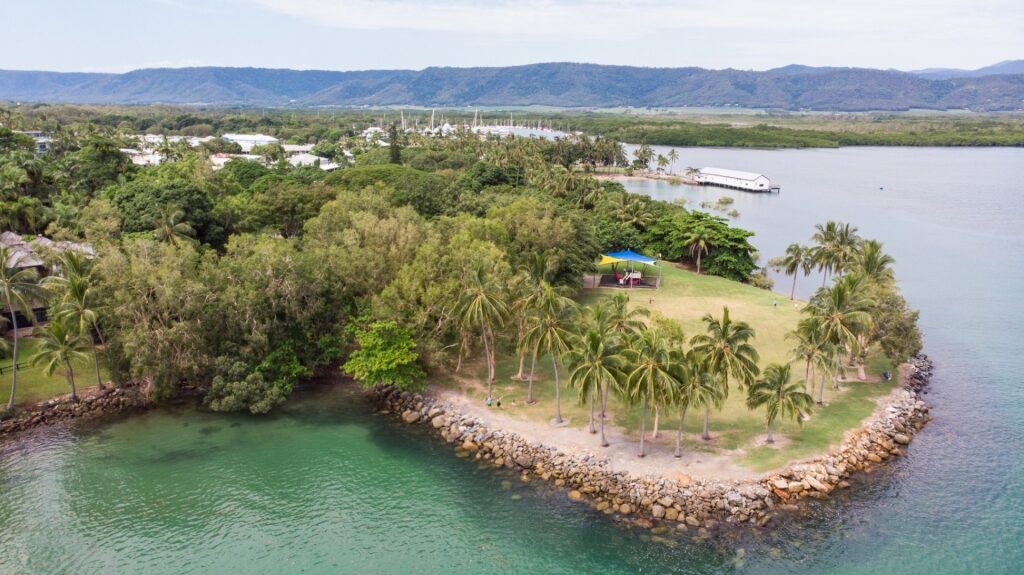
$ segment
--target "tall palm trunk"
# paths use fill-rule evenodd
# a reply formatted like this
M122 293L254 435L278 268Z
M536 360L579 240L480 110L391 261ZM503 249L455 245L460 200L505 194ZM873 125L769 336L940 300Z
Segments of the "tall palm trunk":
M560 377L557 364L556 354L552 353L551 355L554 374L556 397L556 416L555 420L558 425L564 422L561 416L560 405Z
M491 349L486 328L483 332L482 337L485 350L485 358L487 366L487 399L492 399L492 385L494 377L492 362Z
M811 374L811 358L807 358L805 366L805 388L812 388L813 384Z
M642 412L640 434L639 454L637 455L640 457L645 457L644 444L645 428L647 413L647 399L645 396L642 400Z
M817 403L819 405L823 405L823 400L825 384L825 374L823 371L820 377L819 391Z
M601 446L606 448L609 444L606 439L604 431L605 425L605 415L608 392L608 387L606 383L601 390L601 411L600 424Z
M14 406L17 386L18 358L18 325L16 317L16 313L8 299L7 303L10 313L13 329L13 342L12 379L12 384L10 396L7 406L7 410L11 410Z
M594 424L595 420L595 390L591 389L590 393L589 402L590 417L589 420L589 432L593 434L597 434L597 431Z
M64 361L67 371L68 379L71 389L71 401L77 401L78 399L74 377L73 370L70 362L65 356Z
M519 365L517 373L513 378L518 381L524 380L524 372L526 355L525 351L519 354Z
M698 251L697 256L697 274L700 275L701 273L701 253L702 252Z
M795 299L795 290L797 279L797 275L795 272L793 275L793 280L790 299L791 301Z
M770 444L774 444L773 433L773 427L774 421L769 421L767 427L767 436L766 443Z
M705 411L703 429L702 439L706 441L710 440L711 438L709 431L710 411L710 406L706 406Z
M532 354L530 372L528 386L528 391L527 404L531 404L535 403L533 396L533 388L535 369L536 362L537 356L537 352L535 349Z
M684 406L680 411L679 426L677 432L676 439L675 458L681 458L681 440L684 430L684 422L688 406Z
M659 423L660 413L660 406L656 404L654 406L654 417L653 428L651 438L652 440L657 438L658 434Z

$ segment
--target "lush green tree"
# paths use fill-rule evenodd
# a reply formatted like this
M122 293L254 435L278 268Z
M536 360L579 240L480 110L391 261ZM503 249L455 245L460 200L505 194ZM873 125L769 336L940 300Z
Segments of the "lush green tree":
M706 333L695 335L690 341L695 353L702 355L707 364L707 368L718 380L722 388L723 398L728 396L729 379L736 381L742 388L752 382L759 372L758 366L759 354L750 342L755 338L755 331L745 322L732 320L728 307L723 307L722 319L717 319L709 313L702 318L706 328ZM710 406L706 406L703 439L710 440L709 430Z
M368 386L391 384L403 389L417 388L423 385L424 373L419 364L419 356L416 350L416 344L409 331L401 327L395 321L377 321L362 329L357 329L354 336L359 347L352 352L342 369L363 385Z
M248 411L253 414L265 414L285 402L288 390L267 379L260 371L251 371L246 363L239 361L233 363L224 374L214 376L204 402L211 410L223 412Z
M766 408L767 436L766 443L770 444L774 443L773 430L775 421L780 417L784 419L791 419L802 425L803 415L809 412L813 401L810 395L806 393L798 382L790 383L790 365L771 364L767 366L762 377L750 386L746 402L747 408L754 409L762 407Z
M42 365L46 375L52 375L58 367L63 367L71 390L71 401L78 401L74 377L74 373L71 361L84 360L88 358L86 351L90 348L90 344L82 333L59 318L53 318L47 326L38 331L36 338L38 342L31 361L33 365Z

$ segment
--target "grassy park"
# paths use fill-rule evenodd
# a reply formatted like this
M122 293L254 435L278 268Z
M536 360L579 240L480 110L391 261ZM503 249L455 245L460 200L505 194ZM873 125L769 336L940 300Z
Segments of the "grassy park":
M764 471L779 467L792 460L817 454L840 442L845 431L855 427L875 409L876 399L889 393L896 383L879 381L878 374L893 368L880 353L869 356L866 382L852 381L843 383L840 390L833 390L831 383L826 383L825 406L816 406L811 418L801 426L792 421L778 421L775 446L764 446L765 419L763 410L750 411L744 403L745 394L732 383L729 395L720 411L712 411L711 420L712 441L701 440L703 413L691 411L686 417L684 449L731 455L739 465L757 471ZM734 319L748 322L756 332L754 344L760 355L759 366L790 361L793 343L786 338L800 319L803 302L792 302L780 294L714 276L701 275L663 263L663 279L660 289L636 289L630 292L630 306L641 306L680 322L688 338L705 330L701 319L706 312L720 317L723 306L728 306ZM503 413L514 418L542 423L550 421L554 415L555 397L550 357L538 358L534 389L535 405L526 405L527 383L511 379L518 369L518 359L513 356L498 357L493 397L501 399ZM442 378L442 384L483 402L486 395L485 387L486 367L482 361L466 365L461 374ZM580 403L577 393L568 387L566 369L560 368L562 380L562 413L574 427L586 427L588 420L588 407ZM612 421L628 435L636 438L640 423L640 409L627 407L613 398L609 403ZM660 433L656 442L667 446L674 445L678 413L662 413L659 421ZM584 291L577 301L588 305L620 290L605 288ZM802 381L804 376L803 364L793 364L792 377ZM648 438L654 418L648 417Z
M31 338L23 338L18 341L19 347L18 354L19 358L18 383L15 401L17 405L32 404L56 396L68 394L70 390L64 370L59 369L51 375L46 374L43 366L32 366L31 361L38 341ZM76 384L80 393L87 388L95 385L95 372L91 357L86 360L73 360L72 364ZM0 362L0 396L5 404L10 392L12 365L12 357L4 357ZM101 358L101 374L106 382L109 377Z

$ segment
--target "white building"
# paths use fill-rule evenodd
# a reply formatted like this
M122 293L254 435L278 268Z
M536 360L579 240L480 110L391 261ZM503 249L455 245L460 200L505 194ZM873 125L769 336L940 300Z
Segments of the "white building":
M16 131L16 132L33 138L35 145L35 154L44 154L49 150L52 142L50 137L45 132L39 131Z
M288 162L295 167L308 166L316 166L325 171L332 171L338 169L340 166L326 158L322 158L308 153L299 153L288 158Z
M764 192L777 191L777 188L773 188L768 177L762 174L719 168L706 167L697 171L694 175L694 180L701 185L709 185L756 192Z
M291 154L311 152L311 151L314 146L313 144L305 144L301 145L289 144L283 144L282 147L286 153Z
M273 144L278 144L279 140L271 136L260 134L225 134L221 137L226 140L238 143L244 152L250 152L254 146Z
M217 153L209 157L213 170L218 170L224 167L224 165L233 159L240 159L258 162L265 165L266 163L265 159L261 156L248 154L235 154Z

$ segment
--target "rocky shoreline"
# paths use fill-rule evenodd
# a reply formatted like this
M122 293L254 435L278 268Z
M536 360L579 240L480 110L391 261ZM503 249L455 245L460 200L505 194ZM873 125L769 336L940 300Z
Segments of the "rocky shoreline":
M145 405L137 385L116 388L109 387L74 402L64 398L51 399L38 404L30 410L19 413L14 417L0 421L0 437L28 430L36 427L74 419L79 420L89 419L103 415L140 408Z
M478 419L462 413L452 405L420 393L399 390L388 385L370 392L383 413L398 416L407 424L426 424L448 443L453 444L457 455L519 472L524 482L536 477L564 489L571 500L589 503L596 509L643 527L683 530L695 529L702 533L729 525L765 525L780 512L799 509L798 501L808 498L822 499L835 489L849 487L848 477L900 454L919 429L931 419L928 406L917 397L931 379L933 363L923 354L908 361L902 388L861 427L849 433L840 446L829 453L793 465L755 481L724 482L694 479L686 483L666 478L638 477L624 472L610 470L606 461L594 456L574 457L542 444L532 444L516 434L488 428Z

